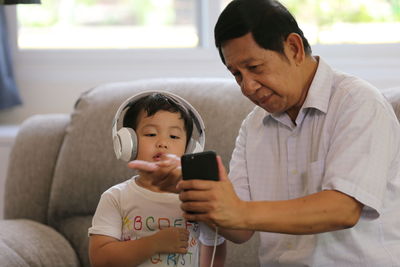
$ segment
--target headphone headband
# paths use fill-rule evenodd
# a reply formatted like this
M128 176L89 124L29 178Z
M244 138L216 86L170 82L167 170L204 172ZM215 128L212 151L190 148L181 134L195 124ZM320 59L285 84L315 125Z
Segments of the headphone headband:
M196 109L187 101L181 97L177 95L167 91L159 90L147 90L140 93L134 95L124 101L119 107L113 120L112 125L112 135L114 146L115 153L118 159L122 159L127 161L131 160L136 157L136 143L132 145L135 147L130 149L130 151L134 151L128 157L127 153L124 153L124 142L120 139L128 139L123 135L127 135L136 140L136 134L132 129L128 129L127 130L125 126L118 131L117 129L118 123L120 119L121 113L133 103L138 100L146 96L156 93L164 94L172 98L177 101L177 103L185 107L188 111L189 115L193 121L194 127L197 131L199 135L198 142L193 141L195 144L191 144L192 139L188 144L189 153L195 152L199 152L204 150L205 140L205 126L203 121L200 115ZM119 134L120 131L126 129L126 130L125 133Z

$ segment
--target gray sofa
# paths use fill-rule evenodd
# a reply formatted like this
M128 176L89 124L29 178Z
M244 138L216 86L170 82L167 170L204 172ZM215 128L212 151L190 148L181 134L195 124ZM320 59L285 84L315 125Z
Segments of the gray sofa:
M11 153L5 191L5 220L0 220L0 266L89 266L87 231L91 224L91 220L102 192L111 186L127 179L135 173L126 167L126 163L116 160L113 150L111 134L112 120L119 105L127 98L143 90L166 90L171 91L187 99L201 114L206 126L206 149L213 149L221 155L227 167L233 148L235 139L242 120L254 105L241 95L239 87L231 81L220 79L157 79L122 83L115 83L97 87L82 94L76 104L72 114L58 114L36 115L26 120L22 125ZM241 246L230 244L227 266L257 266L256 247L257 238Z
M91 220L102 192L111 186L127 179L134 174L124 163L116 160L114 155L111 134L112 119L118 107L125 99L142 90L166 90L171 91L187 99L202 114L206 127L206 149L212 149L222 156L225 166L227 166L234 146L234 142L242 120L253 107L252 103L241 95L240 88L232 81L217 79L198 79L161 79L109 84L95 88L84 93L76 103L74 111L70 114L53 114L33 116L25 121L22 125L11 154L5 191L5 220L0 221L0 266L89 266L87 253L88 247L87 231L91 224ZM238 246L228 242L228 254L226 266L258 266L257 253L258 236L256 234L250 241ZM400 116L400 88L385 92Z

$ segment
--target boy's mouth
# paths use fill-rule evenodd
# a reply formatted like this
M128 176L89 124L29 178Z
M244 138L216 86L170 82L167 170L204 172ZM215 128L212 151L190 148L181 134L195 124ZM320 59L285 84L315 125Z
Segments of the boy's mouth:
M160 161L163 154L164 153L159 152L161 153L157 153L157 154L153 156L153 160L156 161Z

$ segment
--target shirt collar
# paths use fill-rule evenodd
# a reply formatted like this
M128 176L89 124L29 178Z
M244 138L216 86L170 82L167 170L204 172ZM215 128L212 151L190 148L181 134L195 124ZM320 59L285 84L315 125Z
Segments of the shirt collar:
M309 108L314 108L319 110L324 113L326 113L328 109L331 92L332 88L333 74L331 67L321 58L317 57L318 59L318 66L310 87L306 98L303 104L302 109Z

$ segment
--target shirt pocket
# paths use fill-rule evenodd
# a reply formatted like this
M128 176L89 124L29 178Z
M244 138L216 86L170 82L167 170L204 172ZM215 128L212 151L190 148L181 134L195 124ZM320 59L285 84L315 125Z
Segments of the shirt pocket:
M306 174L304 178L305 180L305 188L306 192L305 193L306 195L315 193L321 191L322 187L322 183L325 170L325 161L323 160L319 160L314 162L313 162L308 165Z

